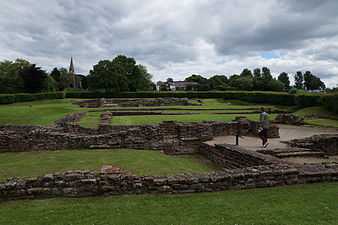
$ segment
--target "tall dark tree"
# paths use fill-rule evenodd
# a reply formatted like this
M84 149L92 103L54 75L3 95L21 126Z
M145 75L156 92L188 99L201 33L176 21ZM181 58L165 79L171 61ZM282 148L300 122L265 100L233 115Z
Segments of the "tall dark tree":
M261 72L260 68L257 68L253 70L253 74L254 78L261 78Z
M92 89L96 90L103 89L107 91L117 91L115 92L123 91L127 91L128 89L128 81L127 77L122 73L124 72L122 68L122 67L117 64L115 64L111 61L107 60L101 60L97 64L93 66L93 70L90 71L90 74L88 78L89 84L89 88Z
M288 91L290 88L290 82L288 74L284 72L283 72L278 76L278 80L283 83L284 87L283 86L283 91Z
M239 75L242 77L247 77L252 78L253 76L252 72L250 72L252 71L246 68L244 69L243 69L242 73Z
M185 79L185 81L190 82L196 82L200 84L208 84L208 80L202 76L200 75L196 75L194 74L190 76Z
M41 91L44 89L46 81L47 81L47 73L39 67L35 67L37 66L34 64L22 70L20 74L23 80L24 87L27 92L34 93Z
M295 88L299 89L303 89L303 82L304 78L303 80L303 75L301 71L297 71L295 75L294 76L295 84Z
M28 61L21 59L16 59L14 62L5 60L6 61L0 62L0 93L7 93L24 92L24 88L22 78L20 75L20 72L31 65Z
M266 90L269 91L283 91L284 85L282 82L274 78L273 79L269 81L266 85Z
M261 69L257 68L253 70L253 77L254 75L253 84L253 89L256 90L264 90L265 81L264 83L262 76Z
M107 91L131 91L144 90L148 88L152 84L151 79L151 75L147 71L146 67L140 65L136 65L136 62L134 58L130 58L122 55L119 55L111 61L107 60L101 60L97 64L93 66L93 70L90 71L90 76L88 77L89 89L103 89Z
M273 78L271 74L270 69L266 67L263 67L262 70L262 79L266 82L271 81Z
M208 80L208 82L211 88L215 90L221 89L219 90L222 90L226 85L227 87L228 82L228 78L224 75L215 75L211 77Z
M306 71L304 74L304 87L308 90L321 90L325 89L325 85L320 79L320 78L314 75L309 71Z

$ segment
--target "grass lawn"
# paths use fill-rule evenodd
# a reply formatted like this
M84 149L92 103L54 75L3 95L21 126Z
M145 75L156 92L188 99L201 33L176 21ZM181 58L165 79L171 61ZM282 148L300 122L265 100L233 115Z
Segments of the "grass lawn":
M101 114L104 112L87 112L86 115L77 122L80 125L84 127L93 128L98 128L101 118Z
M179 174L186 172L207 172L220 170L220 167L210 162L194 156L185 157L177 156L169 156L159 151L143 150L117 149L110 149L108 150L70 150L50 151L28 152L4 153L0 153L0 181L4 181L9 178L14 177L33 177L58 172L65 172L71 170L82 170L99 171L102 165L121 165L123 171L128 171L134 174L139 175L149 174L154 175Z
M310 107L304 108L295 112L294 114L304 118L305 116L310 115L321 115L328 116L332 119L323 118L311 119L306 119L304 122L308 124L317 125L321 126L334 127L338 128L338 115L335 115L328 111L323 107L319 106L315 106L317 107Z
M163 121L173 120L183 122L190 122L213 121L215 120L228 122L234 120L236 116L241 116L241 114L217 114L199 113L201 114L185 115L152 115L120 116L112 116L112 124L116 125L133 124L154 124L159 123ZM242 114L250 119L255 120L259 120L259 114ZM268 118L273 119L278 115L274 114L270 114Z
M89 109L81 108L76 105L71 103L75 99L59 99L55 100L44 100L31 102L27 102L17 103L5 105L0 105L0 124L8 124L31 125L49 125L54 123L54 121L74 112L86 111Z
M233 224L249 225L253 224L272 225L331 225L338 224L338 183L330 183L326 184L317 184L281 187L209 193L170 195L153 195L97 197L74 199L58 198L39 200L27 200L4 202L0 203L0 224L13 225L59 225L70 224L93 225L128 225L132 224L139 225L167 224L192 225Z

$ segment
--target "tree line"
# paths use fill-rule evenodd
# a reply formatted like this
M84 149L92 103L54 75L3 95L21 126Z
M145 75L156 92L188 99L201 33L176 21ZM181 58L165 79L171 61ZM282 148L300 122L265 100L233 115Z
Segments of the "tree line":
M15 62L6 60L0 63L0 93L21 93L26 92L31 93L55 91L62 91L71 89L75 89L73 74L70 74L66 68L55 68L49 73L24 59L18 59L14 61ZM136 59L120 55L111 60L100 60L90 71L89 76L83 77L82 84L83 89L96 90L114 91L118 92L123 91L153 90L155 85L151 80L152 76L144 65L136 64Z
M288 73L282 72L277 79L273 78L269 68L263 67L262 69L257 68L252 71L246 68L239 75L235 74L228 77L224 75L215 75L207 79L200 75L193 74L185 79L184 81L197 82L197 85L188 85L187 90L205 91L212 90L233 90L256 91L288 91L293 88L304 90L325 90L325 84L317 77L307 70L304 74L298 70L294 76L295 85L291 87ZM23 59L18 59L13 62L6 60L0 63L0 93L16 93L25 92L32 93L48 91L63 91L68 89L74 89L74 77L68 72L66 68L55 68L49 73L33 64ZM152 76L143 65L137 64L135 59L123 55L119 55L111 60L103 60L99 61L82 81L82 89L113 91L113 92L134 91L155 90L155 85L152 81ZM160 90L165 90L169 87L163 86Z
M200 75L196 75L194 74L186 78L185 81L192 82L197 82L199 85L188 85L187 90L207 91L212 90L218 90L222 91L227 90L260 91L289 91L294 88L304 90L325 90L325 85L320 79L320 78L314 75L310 71L306 71L304 74L298 70L294 76L295 85L293 86L290 85L290 80L289 75L285 72L280 73L277 79L272 76L269 68L265 67L261 69L257 68L252 71L246 68L239 74L234 74L229 77L222 75L214 75L208 79Z

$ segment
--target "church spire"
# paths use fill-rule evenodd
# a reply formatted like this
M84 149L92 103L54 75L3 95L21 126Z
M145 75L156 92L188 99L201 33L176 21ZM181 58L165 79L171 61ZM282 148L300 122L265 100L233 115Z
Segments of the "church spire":
M73 86L75 89L76 85L75 74L74 69L73 60L71 56L71 58L69 70L69 75L71 75L73 79Z
M75 75L74 74L74 69L73 60L71 56L71 58L69 70L69 74Z

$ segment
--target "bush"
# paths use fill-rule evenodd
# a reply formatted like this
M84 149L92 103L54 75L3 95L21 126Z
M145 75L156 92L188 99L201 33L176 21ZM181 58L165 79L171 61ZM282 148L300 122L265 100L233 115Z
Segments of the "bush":
M328 110L337 114L338 114L338 93L334 93L336 94L330 94L322 95L320 101L321 104Z
M307 107L316 106L320 105L320 99L321 95L319 94L298 94L294 96L296 97L295 98L296 104L302 108Z
M1 94L0 97L0 104L7 104L19 102L23 102L39 100L50 99L61 99L65 98L65 93L63 92L49 92L47 93L43 93L29 94L25 93L11 94Z

